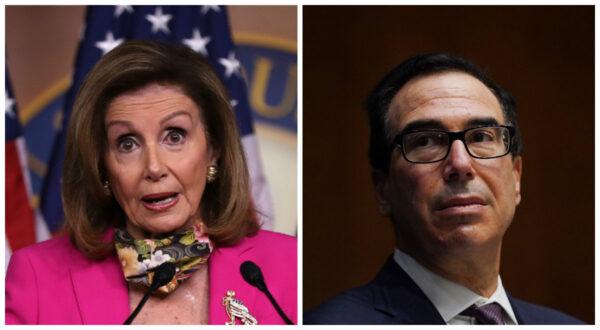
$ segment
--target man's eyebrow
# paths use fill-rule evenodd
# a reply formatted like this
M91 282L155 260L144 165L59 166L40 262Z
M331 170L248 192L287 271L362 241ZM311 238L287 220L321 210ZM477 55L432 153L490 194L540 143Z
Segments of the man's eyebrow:
M495 118L491 117L485 117L483 118L478 118L470 119L467 123L467 127L488 126L494 126L499 125L498 121Z
M418 120L411 122L405 126L402 130L402 132L406 132L411 131L423 129L445 129L445 127L441 122L441 121L433 119L426 119L422 120Z
M411 122L404 127L401 132L406 132L425 129L434 129L447 130L446 126L440 121L435 119L425 119L421 120L418 120ZM467 128L471 127L486 126L494 126L499 125L498 120L492 117L483 117L481 118L474 118L469 120L466 124Z

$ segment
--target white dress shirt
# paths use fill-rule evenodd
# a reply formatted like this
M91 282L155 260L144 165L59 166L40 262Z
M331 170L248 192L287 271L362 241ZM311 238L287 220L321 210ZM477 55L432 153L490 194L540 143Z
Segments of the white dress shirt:
M491 297L487 298L479 295L467 288L444 278L432 272L424 267L411 257L398 249L395 249L393 257L395 261L409 276L425 294L438 311L447 324L460 325L465 325L476 324L475 318L458 314L474 304L479 306L495 302L499 304L504 310L504 322L508 325L512 325L517 324L516 318L502 284L500 277L498 275L498 285Z

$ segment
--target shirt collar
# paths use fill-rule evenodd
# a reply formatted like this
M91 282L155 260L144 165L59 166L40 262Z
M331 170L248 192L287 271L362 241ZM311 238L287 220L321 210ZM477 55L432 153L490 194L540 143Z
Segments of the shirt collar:
M514 324L517 324L516 318L502 284L500 277L498 275L498 284L496 290L489 299L477 294L469 289L461 285L446 279L432 272L424 267L411 257L398 249L395 249L393 257L395 261L409 276L425 294L438 311L446 323L470 306L474 304L478 306L494 302L497 302L505 311Z

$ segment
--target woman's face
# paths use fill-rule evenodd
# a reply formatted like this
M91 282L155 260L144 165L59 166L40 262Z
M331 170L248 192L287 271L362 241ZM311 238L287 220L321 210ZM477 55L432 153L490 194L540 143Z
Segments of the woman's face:
M127 215L127 229L134 237L141 238L153 234L167 233L193 224L201 220L200 202L206 185L207 166L216 164L216 158L208 142L198 106L176 86L165 86L154 83L135 91L125 93L117 97L109 104L105 119L105 125L108 141L108 145L104 160L112 193Z

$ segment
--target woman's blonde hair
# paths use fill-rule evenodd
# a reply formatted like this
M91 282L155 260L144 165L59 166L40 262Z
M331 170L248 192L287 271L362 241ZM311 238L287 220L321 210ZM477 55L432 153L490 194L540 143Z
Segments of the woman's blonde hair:
M107 177L103 161L107 143L104 119L107 107L114 98L126 92L133 91L152 83L176 86L195 102L200 110L209 143L219 156L217 164L219 176L215 182L207 184L201 202L202 215L210 237L216 245L233 245L245 236L253 235L258 229L256 213L251 202L249 176L234 114L227 94L221 82L207 61L187 47L147 41L130 41L122 44L103 56L87 76L76 98L68 127L62 185L62 198L65 214L65 228L75 245L90 258L103 258L113 250L112 241L105 238L108 227L124 226L125 215L115 198L104 193L103 184Z

